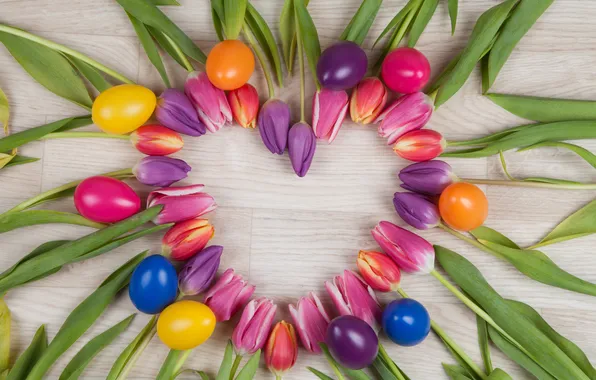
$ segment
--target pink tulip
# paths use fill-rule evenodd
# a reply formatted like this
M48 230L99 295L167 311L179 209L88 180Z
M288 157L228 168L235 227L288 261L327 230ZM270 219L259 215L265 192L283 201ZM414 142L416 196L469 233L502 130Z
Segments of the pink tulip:
M383 137L388 139L388 145L394 144L400 137L408 132L420 129L426 125L432 115L434 106L432 99L422 92L416 92L408 95L403 95L386 108L376 121L380 123L378 130L379 136Z
M233 114L234 120L240 125L245 128L256 128L256 123L257 115L259 108L259 98L256 88L246 82L242 87L228 92L227 98Z
M312 123L315 136L320 139L325 139L330 143L334 140L346 116L348 108L348 94L344 91L336 91L327 89L323 89L316 92L313 98L312 115Z
M409 273L421 272L422 273L431 273L434 269L434 264L435 254L433 246L427 241L416 234L387 221L381 221L371 232L374 238L386 254L393 259L402 270Z
M298 331L302 343L306 350L317 354L321 353L320 343L325 341L326 333L327 328L331 320L320 300L312 291L307 297L302 297L298 302L296 306L289 304L289 311Z
M387 101L388 96L388 92L381 80L375 77L370 77L362 80L354 90L353 90L350 101L350 114L353 121L365 125L374 122L382 111Z
M215 132L225 125L232 122L232 112L224 91L217 88L209 81L206 73L194 71L188 75L185 85L185 93L194 105L200 120L207 128L211 132Z
M263 297L258 299L250 301L246 306L238 323L233 332L232 341L235 347L237 354L242 356L246 354L252 355L264 346L269 335L277 307L272 301Z
M226 270L213 286L206 292L204 302L214 313L218 322L228 321L231 317L245 305L255 291L255 286L251 285L244 281L241 275L235 274L232 268Z
M408 132L399 138L396 142L393 148L394 152L403 158L412 161L419 162L431 160L437 157L443 152L447 145L447 143L440 133L433 130L425 129Z
M214 210L217 206L214 199L208 194L202 192L204 185L190 185L190 186L162 188L151 192L148 197L147 202L148 208L157 205L164 205L163 211L152 221L156 224L164 224L174 222L179 222L199 217L209 212Z
M332 282L326 281L325 286L334 304L340 315L351 315L366 321L377 333L380 329L382 311L374 292L358 275L351 271L345 270L343 276L336 276Z

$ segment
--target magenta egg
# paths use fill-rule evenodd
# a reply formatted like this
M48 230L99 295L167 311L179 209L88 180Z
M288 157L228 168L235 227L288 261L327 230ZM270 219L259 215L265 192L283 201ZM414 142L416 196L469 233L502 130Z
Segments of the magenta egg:
M127 218L139 212L141 205L141 201L139 197L131 187L122 181L109 177L99 176L95 176L83 180L77 187L74 194L74 199L75 207L82 216L90 220L101 223L114 223Z
M420 91L427 83L430 77L431 70L429 62L425 56L421 52L413 48L403 47L391 51L385 58L382 65L382 78L388 88L397 93L408 94Z

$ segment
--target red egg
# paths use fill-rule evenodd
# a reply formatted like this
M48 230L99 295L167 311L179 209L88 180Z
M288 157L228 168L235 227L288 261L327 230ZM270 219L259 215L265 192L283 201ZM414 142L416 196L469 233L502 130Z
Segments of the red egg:
M393 91L398 93L407 94L413 93L421 90L427 83L430 77L431 68L428 60L421 52L413 48L403 47L391 51L385 58L382 65L382 77L386 85Z
M141 205L141 201L139 197L131 187L122 181L109 177L99 176L95 176L83 180L77 187L74 194L74 199L75 207L82 216L90 220L101 223L114 223L125 219L139 212Z

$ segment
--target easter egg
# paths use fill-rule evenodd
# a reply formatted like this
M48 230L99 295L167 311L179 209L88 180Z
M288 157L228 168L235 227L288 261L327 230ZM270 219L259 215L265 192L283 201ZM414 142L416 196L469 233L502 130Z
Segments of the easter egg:
M122 181L111 177L99 176L94 176L84 180L76 187L74 195L74 204L79 213L84 217L90 220L101 223L114 223L127 218L139 212L141 206L141 202L140 198L131 187Z
M374 330L364 321L354 316L346 315L335 318L329 325L327 329L325 341L331 354L338 363L345 367L356 370L368 367L375 359L377 355L379 345L378 338Z
M381 74L384 81L388 88L397 93L408 94L420 91L427 84L430 77L431 69L429 61L421 52L416 49L407 47L402 47L391 51L385 58L382 64Z
M92 119L95 124L106 133L117 134L126 134L135 130L144 124L151 116L155 109L157 101L155 94L147 88L139 85L127 84L114 86L102 92L95 100L92 107Z
M322 86L328 89L335 90L347 90L357 85L363 78L366 73L368 62L366 54L360 46L353 42L347 41L343 41L330 46L321 55L317 64L317 77Z
M157 334L161 341L171 349L180 350L188 350L196 347L208 340L215 328L216 322L216 317L210 308L202 303L190 300L183 300L172 304L165 309L159 316L157 324Z
M148 314L155 314L160 313L166 307L174 302L177 296L178 282L176 270L172 264L164 257L160 255L154 255L146 258L136 267L132 275L129 286L129 295L132 302L139 311Z
M412 299L400 299L393 301L386 306L382 317L383 329L388 337L395 343L402 346L413 346L419 344L428 336L431 326L430 316L425 307L417 301Z
M238 40L224 40L213 47L207 58L206 65L206 73L211 83L216 87L223 90L233 90L241 87L248 82L254 70L255 64L254 56L250 48L242 42Z

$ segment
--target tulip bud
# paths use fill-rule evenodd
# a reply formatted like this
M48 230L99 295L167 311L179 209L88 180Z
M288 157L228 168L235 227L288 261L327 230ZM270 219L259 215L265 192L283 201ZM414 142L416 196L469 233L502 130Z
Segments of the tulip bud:
M246 82L242 87L228 92L227 96L228 102L231 108L234 119L238 124L245 128L255 128L256 124L257 115L259 107L259 98L256 88Z
M381 221L372 231L372 235L379 245L388 256L392 258L403 271L410 273L420 272L425 273L431 273L434 269L434 263L435 253L432 245L427 241L416 234L387 221Z
M191 219L176 224L166 233L162 239L162 254L174 260L183 261L192 257L204 248L214 234L214 227L205 219Z
M394 144L400 137L408 132L418 130L425 126L432 115L434 106L432 99L422 92L416 92L411 94L403 95L386 108L376 121L381 122L378 128L379 136L384 137L388 139L388 145Z
M233 332L232 341L235 347L237 354L242 356L246 354L252 355L257 351L262 348L265 344L274 319L277 307L272 301L264 297L250 301L246 306L238 323Z
M352 92L350 103L350 114L353 121L365 125L374 122L382 111L387 101L388 93L383 83L379 78L374 77L370 77L362 80Z
M413 227L420 230L424 230L438 226L440 223L440 215L437 206L427 198L419 194L403 192L398 192L394 194L393 202L397 213L404 221Z
M298 302L296 306L289 304L289 311L296 326L302 343L305 349L309 351L318 354L322 352L319 344L325 341L326 333L327 328L331 320L322 303L315 293L311 292L307 297L302 297Z
M296 174L300 177L304 177L309 170L316 148L316 139L311 127L302 121L293 125L289 132L288 139L288 149L291 163Z
M279 379L281 378L284 373L292 368L295 364L297 359L298 351L296 333L293 325L285 321L281 321L274 326L268 339L265 351L265 362L268 369Z
M206 134L206 126L201 122L193 105L186 95L183 92L176 89L166 89L160 96L157 101L157 106L155 112L155 116L160 123L169 128L180 133L191 136L200 136Z
M235 274L233 269L227 269L205 295L204 303L212 310L215 315L218 322L228 321L231 317L245 305L255 291L255 286L251 285L244 281L241 275Z
M429 195L440 195L447 186L458 180L451 167L448 163L438 160L430 160L432 161L421 162L412 164L404 168L399 172L398 177L402 182L401 187L407 190L418 193Z
M170 129L160 125L145 125L130 133L130 140L137 150L144 154L154 156L164 156L175 153L183 148L184 142L179 134Z
M191 168L185 161L168 157L156 156L147 156L140 160L133 168L133 172L138 181L146 185L160 187L166 187L187 177L187 173L191 171Z
M202 192L204 185L193 185L189 186L164 188L153 191L148 195L147 204L148 208L158 205L164 205L163 209L157 217L152 221L156 224L164 224L174 222L179 222L191 219L197 218L209 212L214 210L217 206L214 199L208 194Z
M194 296L202 293L210 287L214 279L220 264L220 260L223 252L223 246L213 245L202 250L189 260L183 267L178 276L179 282L179 288L181 293L188 296Z
M393 149L400 156L405 159L418 162L432 160L441 154L447 146L447 143L440 133L432 130L424 129L426 130L418 130L407 133L398 139Z
M262 140L265 145L272 153L279 154L283 154L287 146L289 129L290 129L290 107L284 102L277 99L269 99L262 107L258 115L258 124L259 130Z
M215 87L209 80L206 73L196 71L189 73L185 85L185 92L197 111L199 119L206 127L211 132L215 132L225 125L232 122L232 112L224 91Z
M330 143L334 140L345 118L348 108L348 94L344 91L339 91L323 89L316 92L313 98L312 115L313 131L315 136L320 139L325 139Z
M385 292L396 291L400 288L401 273L396 264L387 256L381 253L372 251L363 251L361 250L358 255L357 264L359 271L366 282L369 286L378 291Z

